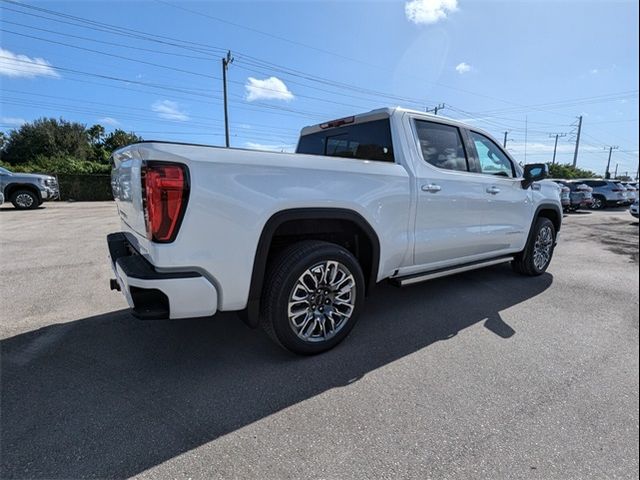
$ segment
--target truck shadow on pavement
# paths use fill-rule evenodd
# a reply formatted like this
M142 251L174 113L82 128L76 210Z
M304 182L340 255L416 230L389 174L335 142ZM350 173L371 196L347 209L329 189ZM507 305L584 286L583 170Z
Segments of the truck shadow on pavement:
M145 322L135 320L124 310L75 321L53 325L1 341L2 393L1 418L2 478L100 478L129 477L329 389L348 385L375 369L438 342L452 338L463 329L480 322L505 340L516 332L500 318L500 311L540 295L554 281L551 274L533 278L517 276L506 265L401 289L384 284L375 289L356 328L342 344L324 355L298 358L276 347L262 332L249 329L233 314L221 314L211 319Z

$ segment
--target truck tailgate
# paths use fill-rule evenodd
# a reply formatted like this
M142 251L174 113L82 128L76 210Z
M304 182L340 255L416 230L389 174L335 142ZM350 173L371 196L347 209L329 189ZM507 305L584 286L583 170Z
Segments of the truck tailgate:
M144 216L141 174L141 169L142 161L136 148L128 148L119 150L113 153L112 158L113 163L111 175L111 182L114 199L116 203L121 220L130 229L144 238L146 235L145 216Z

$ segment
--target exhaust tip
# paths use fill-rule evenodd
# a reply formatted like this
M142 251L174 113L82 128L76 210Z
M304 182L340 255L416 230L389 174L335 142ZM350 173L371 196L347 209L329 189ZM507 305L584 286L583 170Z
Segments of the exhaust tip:
M119 284L116 279L110 279L110 289L112 290L121 291L120 285Z

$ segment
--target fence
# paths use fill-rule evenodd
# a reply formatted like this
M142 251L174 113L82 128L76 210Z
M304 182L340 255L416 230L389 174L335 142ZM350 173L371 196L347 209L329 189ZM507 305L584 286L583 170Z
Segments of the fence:
M96 201L113 200L110 179L110 175L65 174L57 174L61 200L90 201Z

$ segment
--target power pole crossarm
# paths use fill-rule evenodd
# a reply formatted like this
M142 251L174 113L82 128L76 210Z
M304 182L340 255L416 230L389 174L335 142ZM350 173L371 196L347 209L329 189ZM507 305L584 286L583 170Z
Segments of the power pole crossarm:
M443 109L447 106L443 103L440 104L431 109L426 108L426 113L434 113L434 115L438 115L438 111Z
M227 76L226 76L229 64L233 63L233 58L230 51L228 51L226 57L222 58L223 89L224 116L225 130L225 144L228 149L230 146L230 136L229 132L228 111L227 88Z

